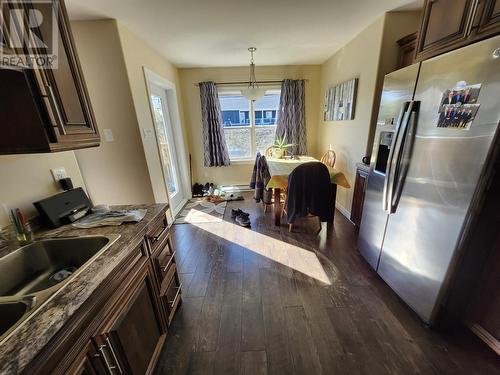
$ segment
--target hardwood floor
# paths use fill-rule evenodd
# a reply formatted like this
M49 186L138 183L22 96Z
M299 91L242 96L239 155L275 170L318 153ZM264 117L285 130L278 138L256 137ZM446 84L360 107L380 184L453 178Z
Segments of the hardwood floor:
M229 203L222 223L175 225L173 229L174 246L177 250L177 260L183 287L183 303L173 322L156 370L157 374L435 374L500 374L500 360L472 335L465 331L442 334L426 328L383 282L357 253L355 227L341 214L337 212L334 227L326 229L326 223L319 235L313 235L317 221L305 219L298 224L294 233L289 233L286 225L275 227L272 212L264 214L263 207L247 197L245 201ZM252 229L240 228L230 219L230 212L235 206L251 213Z

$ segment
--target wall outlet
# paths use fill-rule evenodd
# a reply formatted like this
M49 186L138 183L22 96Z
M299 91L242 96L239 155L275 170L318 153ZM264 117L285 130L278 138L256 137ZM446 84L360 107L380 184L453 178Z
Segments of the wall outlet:
M61 179L68 177L66 171L64 167L59 167L50 170L54 179L54 180L59 187L58 181Z

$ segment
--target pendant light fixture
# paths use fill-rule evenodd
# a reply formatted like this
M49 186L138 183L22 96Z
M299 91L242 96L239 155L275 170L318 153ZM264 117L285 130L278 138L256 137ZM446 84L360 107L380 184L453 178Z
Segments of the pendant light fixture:
M247 49L251 54L249 80L249 86L245 89L241 90L242 95L249 100L254 101L258 100L264 96L265 92L265 88L260 88L256 80L255 74L255 70L254 57L253 55L256 50L254 46Z

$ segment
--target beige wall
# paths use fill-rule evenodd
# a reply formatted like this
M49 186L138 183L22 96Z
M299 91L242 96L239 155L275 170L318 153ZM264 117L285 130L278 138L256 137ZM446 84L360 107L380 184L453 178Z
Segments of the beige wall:
M150 184L152 188L156 202L166 202L168 199L156 142L154 137L144 138L143 129L150 129L154 133L154 128L143 67L147 68L175 85L179 102L179 110L181 117L181 126L182 124L182 105L180 94L177 68L170 63L157 52L150 47L141 39L134 34L120 23L118 23L118 27L120 39L125 59L125 63L133 101L135 112L142 138L143 148L145 155L150 178ZM185 165L180 167L184 169L187 174L189 166ZM183 138L186 142L186 136L183 132ZM187 154L187 144L186 146L186 156Z
M355 164L361 161L362 157L371 152L373 125L377 114L384 74L395 69L397 61L397 40L406 35L417 30L419 17L418 12L399 12L385 14L365 29L323 64L321 70L321 92L323 96L328 87L355 77L359 79L354 121L320 121L317 134L318 150L326 150L331 143L337 155L336 168L344 172L352 186L350 190L339 187L337 195L337 205L348 217L351 209L353 191L355 176ZM319 113L322 117L322 108Z
M204 183L208 181L218 184L248 184L251 176L253 163L237 164L235 163L228 167L203 167L203 146L201 112L199 89L194 85L202 81L231 82L248 80L248 67L230 67L228 68L200 68L180 69L179 71L184 109L184 117L189 137L190 150L192 158L193 181ZM259 80L281 80L286 78L295 79L306 79L305 104L308 148L309 154L316 154L316 132L320 102L319 98L320 88L320 65L290 66L256 66L256 75Z
M101 133L101 147L81 150L75 152L88 188L89 193L94 203L122 204L151 203L154 199L134 108L116 22L114 20L72 22L72 30L97 123ZM103 134L105 129L111 129L115 141L105 142Z
M58 167L65 167L68 177L71 177L75 187L84 187L84 183L73 151L65 152L50 154L18 155L6 155L0 156L0 203L4 204L10 208L22 208L29 219L36 215L36 210L31 203L60 192L51 175L50 169ZM0 227L6 226L9 222L8 218L0 208Z

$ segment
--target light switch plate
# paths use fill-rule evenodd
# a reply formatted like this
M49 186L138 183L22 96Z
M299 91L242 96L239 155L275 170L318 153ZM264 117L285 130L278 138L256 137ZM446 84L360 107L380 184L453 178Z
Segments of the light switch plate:
M143 136L143 137L145 140L149 140L154 138L154 134L153 129L147 128L142 128Z
M59 168L54 168L50 170L55 181L57 183L59 180L67 177L67 175L66 171L64 167L57 167Z
M111 129L103 129L104 139L107 142L113 142L114 140L114 138L113 133Z

